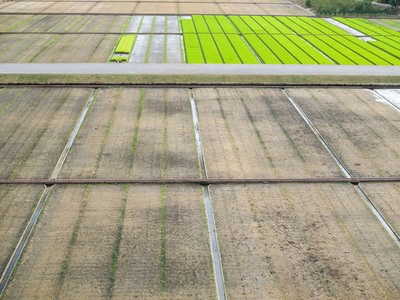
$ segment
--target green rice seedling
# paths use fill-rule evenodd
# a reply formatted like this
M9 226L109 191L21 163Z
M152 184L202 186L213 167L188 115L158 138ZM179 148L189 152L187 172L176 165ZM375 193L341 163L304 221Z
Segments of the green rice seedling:
M390 65L390 63L384 60L378 56L374 53L372 53L359 45L352 42L354 40L359 40L359 39L353 36L349 37L337 36L332 36L330 37L336 40L336 41L358 53L358 54L371 62L376 65ZM368 43L362 41L360 41L366 44Z
M342 23L359 31L367 35L372 36L376 35L378 34L374 31L359 25L359 24L353 22L349 19L342 18L338 17L336 17L332 19L334 19Z
M258 60L252 51L240 35L236 34L227 34L227 36L232 45L236 51L241 60L244 64L259 64Z
M253 20L257 22L267 33L272 34L280 34L282 33L263 18L264 17L258 16L252 16Z
M282 23L277 20L276 18L270 16L266 16L264 17L263 17L266 21L276 28L280 33L285 34L293 34L293 31L288 27Z
M400 50L400 42L397 42L391 38L386 37L382 36L376 36L375 39L376 39L387 44L392 47L396 49Z
M314 18L311 20L315 23L317 23L321 26L316 28L318 28L318 29L326 34L331 34L328 32L330 31L337 35L350 35L350 33L322 19L318 18ZM329 31L325 31L327 30L326 29L329 30Z
M181 22L183 33L196 33L196 32L192 19L181 19Z
M266 33L265 29L258 24L252 17L248 16L241 16L241 19L250 27L253 32L257 34L261 34Z
M189 63L204 63L203 55L200 46L198 39L196 34L184 34L184 41L186 53L187 61Z
M117 53L129 54L135 41L136 35L123 35L119 41L119 42L114 52Z
M309 18L303 17L304 18L298 17L293 17L289 19L291 20L291 21L299 26L300 26L310 33L315 35L319 35L323 34L323 33L309 22Z
M259 35L258 37L262 40L275 55L285 64L299 64L299 61L292 56L284 47L280 44L270 35Z
M221 57L212 37L211 34L199 34L199 39L203 50L206 63L211 64L219 64L223 63Z
M379 41L371 41L367 42L379 48L388 53L389 53L397 58L400 58L400 50L393 47L383 42L378 40Z
M222 28L224 32L228 34L229 33L238 33L238 32L234 26L232 24L227 17L223 16L216 16L216 18Z
M266 64L281 64L281 62L271 50L254 34L245 34L244 37L248 43L263 61Z
M364 58L354 51L342 44L338 42L329 36L319 36L318 38L348 58L354 62L359 65L372 65L372 63Z
M196 29L197 33L208 33L210 32L206 23L203 17L204 16L198 15L193 15L192 18L193 21Z
M288 39L305 52L311 57L319 64L324 65L334 65L335 63L327 58L316 49L300 37L295 35L286 35L285 37Z
M282 45L284 45L287 51L291 53L301 64L318 64L317 62L304 51L285 36L283 35L274 35L273 38Z
M216 18L214 17L216 16L209 15L205 15L204 18L212 34L213 33L223 33L223 31Z
M239 31L240 33L245 34L250 33L254 33L249 26L247 26L245 22L238 16L229 16L229 18L233 23Z
M400 36L400 32L398 32L387 27L376 23L370 20L360 18L357 19L359 25L364 24L371 27L369 28L373 28L379 30L382 34L383 35L389 35Z
M241 64L241 62L235 51L227 38L224 34L214 34L213 37L220 53L223 59L226 64Z
M349 40L353 43L365 49L388 62L393 65L400 65L400 60L395 57L387 52L376 47L371 44L372 43L365 42L353 36L345 36L345 38Z
M276 19L291 29L296 33L301 35L306 34L310 34L310 32L309 32L302 27L293 22L293 17L276 17Z
M338 64L345 65L355 65L355 63L351 60L336 50L332 47L321 40L315 36L311 35L304 35L302 37L315 47L321 51L323 53L329 57Z

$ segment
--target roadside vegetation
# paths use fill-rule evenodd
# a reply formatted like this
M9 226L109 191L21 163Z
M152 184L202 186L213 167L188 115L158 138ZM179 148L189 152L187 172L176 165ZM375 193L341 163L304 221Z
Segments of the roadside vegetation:
M307 7L313 8L318 15L339 15L343 16L366 15L393 15L398 14L397 7L381 7L372 3L372 0L310 0L306 0L305 3ZM386 2L390 4L398 2L398 0L383 0L379 2Z

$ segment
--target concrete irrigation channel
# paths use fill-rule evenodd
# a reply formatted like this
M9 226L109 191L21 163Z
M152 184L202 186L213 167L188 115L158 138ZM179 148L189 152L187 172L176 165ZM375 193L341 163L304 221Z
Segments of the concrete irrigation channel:
M241 299L245 297L261 299L328 297L347 298L396 298L399 294L400 249L365 200L365 196L397 236L399 232L398 199L400 195L398 145L400 138L400 115L391 97L397 98L397 90L378 90L385 100L370 89L301 88L229 87L196 87L192 89L167 86L157 87L101 87L96 90L86 87L50 87L5 87L0 90L0 124L7 130L0 133L0 158L2 162L0 176L0 265L2 273L11 260L14 249L21 254L13 275L2 292L5 299L22 298L124 298L132 295L141 298L164 298ZM43 206L25 247L16 247L32 216L38 203ZM288 94L306 116L310 126L289 99ZM40 199L44 186L51 191Z

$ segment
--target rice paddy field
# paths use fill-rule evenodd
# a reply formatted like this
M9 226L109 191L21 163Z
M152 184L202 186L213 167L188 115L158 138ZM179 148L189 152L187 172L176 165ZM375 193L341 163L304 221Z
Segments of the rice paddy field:
M186 16L152 16L74 15L20 15L15 18L7 14L0 19L0 62L25 63L102 62L153 63L237 64L304 64L313 65L400 65L400 32L367 19L360 19L295 17L198 15Z
M0 90L0 123L8 128L1 138L0 157L7 164L1 164L1 178L48 178L89 97L93 101L58 175L57 179L198 178L202 176L198 161L190 98L194 97L208 178L343 178L343 173L289 100L288 95L296 102L354 176L399 176L400 113L380 99L374 90L289 89L221 88L199 88L192 90L180 88L102 88L95 90L86 88L4 88ZM215 299L216 293L202 186L188 184L140 184L102 185L72 184L53 187L21 259L3 295L3 299L38 298L74 299L78 298ZM396 298L400 293L400 252L351 183L282 183L278 184L212 184L210 188L227 297L231 299L254 298L272 299L291 298ZM0 235L0 272L4 268L43 190L42 185L2 185L0 191ZM399 232L398 183L364 183L363 188L395 230ZM9 148L21 150L11 157Z
M12 82L14 75L3 74L0 86L0 300L17 299L350 299L400 299L400 89L384 81L390 76L383 76L379 86L353 84L342 88L339 76L330 75L334 86L323 87L311 79L304 85L296 87L287 73L281 88L267 82L244 86L232 82L180 85L161 81L158 76L142 78L145 85L136 85L117 73L118 83L100 83L115 74L95 74L91 77L65 76L67 82L51 83L46 74L19 74L25 82ZM127 68L140 77L140 68L159 68L161 64L180 64L172 67L190 70L200 67L191 64L210 64L256 65L269 71L272 65L325 65L324 71L344 65L363 70L362 64L372 70L389 68L395 70L400 67L400 23L399 19L319 18L305 8L286 0L128 0L88 1L22 0L0 2L0 67L7 68L8 63L46 64L56 69L55 63L77 63L88 71L96 62L111 68Z

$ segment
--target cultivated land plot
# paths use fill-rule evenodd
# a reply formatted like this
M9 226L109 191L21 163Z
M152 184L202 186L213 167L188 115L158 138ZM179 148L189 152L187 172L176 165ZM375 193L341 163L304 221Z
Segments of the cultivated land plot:
M73 147L64 165L60 178L106 178L110 179L141 178L179 178L197 178L197 154L194 142L190 107L186 89L172 89L167 91L162 89L124 89L100 89L84 122Z
M123 299L135 297L158 299L165 295L169 298L192 298L211 299L214 292L213 272L210 265L210 256L207 231L203 226L203 199L198 186L168 186L135 185L131 186L95 186L91 187L79 186L56 187L46 206L16 273L5 294L5 298L33 298L38 297L72 299L77 297L94 298L113 297L117 299ZM115 243L120 241L119 256L113 256ZM113 260L118 264L114 274L109 273ZM161 284L160 276L166 282ZM167 262L162 267L161 261ZM124 214L120 215L123 207Z
M268 178L339 177L343 176L329 155L322 146L281 91L274 89L198 89L194 90L194 97L197 103L203 147L209 178Z
M257 299L271 299L290 298L303 299L336 297L341 299L350 298L397 298L399 294L400 275L399 268L400 251L375 218L351 185L345 184L292 184L286 185L211 186L213 206L223 266L225 273L225 281L228 299L252 298Z
M33 210L36 205L39 198L43 191L43 187L38 185L34 186L24 185L20 186L6 185L0 185L0 241L1 239L0 248L0 274L2 274L16 245L20 238L26 225L30 218Z
M33 179L48 179L51 174L66 143L84 105L90 93L90 89L67 89L55 88L51 89L41 88L3 88L0 93L0 101L2 109L0 115L0 122L2 130L0 137L1 142L0 147L0 176L4 179L10 178Z
M118 35L86 34L49 34L39 35L35 34L19 35L8 34L1 37L6 40L8 47L5 44L5 49L1 52L0 63L55 63L102 62L107 62L109 56L113 49L118 38Z
M389 223L396 233L400 236L400 206L399 202L400 196L400 183L394 183L392 184L388 183L362 183L361 185L363 189L367 194L379 211Z
M290 89L289 92L316 127L354 177L373 177L400 176L399 144L400 138L400 115L398 111L383 101L379 96L368 90L342 90Z

